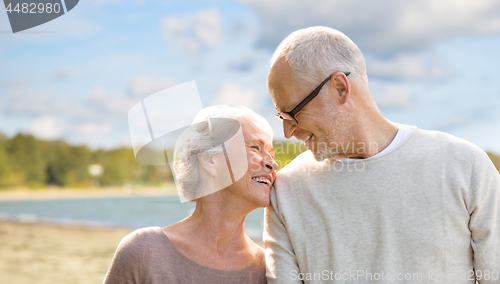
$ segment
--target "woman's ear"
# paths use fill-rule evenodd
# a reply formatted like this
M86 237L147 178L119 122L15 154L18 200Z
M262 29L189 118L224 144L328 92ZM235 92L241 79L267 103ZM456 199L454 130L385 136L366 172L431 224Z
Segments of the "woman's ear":
M203 154L199 154L201 155L198 155L198 159L201 165L210 175L214 176L218 175L217 174L216 166L214 160L214 155Z

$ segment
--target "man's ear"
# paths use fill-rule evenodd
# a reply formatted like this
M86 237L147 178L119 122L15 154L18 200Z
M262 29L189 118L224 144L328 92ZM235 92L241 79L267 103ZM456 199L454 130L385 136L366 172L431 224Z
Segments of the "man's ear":
M333 84L332 88L333 87L337 90L338 94L339 101L341 104L345 104L350 94L350 83L345 74L341 72L337 72L332 76L331 80Z
M199 154L201 155L198 155L198 159L201 165L210 175L214 176L218 175L217 174L216 166L214 160L214 155L203 154Z

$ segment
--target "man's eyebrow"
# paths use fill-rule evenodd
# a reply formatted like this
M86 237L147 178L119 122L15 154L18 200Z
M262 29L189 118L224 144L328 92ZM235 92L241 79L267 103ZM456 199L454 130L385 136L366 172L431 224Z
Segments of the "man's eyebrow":
M280 113L286 113L291 111L293 109L289 108L281 108L281 110L275 106L275 110ZM289 111L285 111L288 109L290 109Z
M282 113L289 112L295 107L292 105L284 107L283 106L279 107L277 105L273 104L274 107L276 111ZM289 111L285 111L288 109L289 109Z

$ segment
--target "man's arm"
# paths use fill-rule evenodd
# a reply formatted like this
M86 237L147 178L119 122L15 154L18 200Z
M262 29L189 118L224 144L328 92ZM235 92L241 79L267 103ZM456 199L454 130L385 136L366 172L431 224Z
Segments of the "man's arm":
M276 191L273 187L270 194L271 198L271 204L265 209L264 230L264 240L266 251L266 274L268 283L303 283L299 278L300 269L298 265L294 251L286 227L285 219L279 210L276 195Z
M472 235L471 243L474 254L474 269L479 283L500 283L500 175L484 151L474 153L474 163L471 181L471 202L469 207L470 219L469 227Z

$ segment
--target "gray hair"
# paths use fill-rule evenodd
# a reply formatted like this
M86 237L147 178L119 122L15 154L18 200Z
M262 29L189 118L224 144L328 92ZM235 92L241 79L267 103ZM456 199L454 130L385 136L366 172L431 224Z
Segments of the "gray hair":
M344 34L337 30L327 27L317 26L295 31L283 40L278 47L272 57L271 62L271 66L275 63L278 58L284 57L285 61L295 70L294 79L299 84L316 85L329 75L335 71L351 72L350 79L362 87L367 86L367 82L366 67L362 52L353 41Z
M268 133L272 139L273 132L269 123L262 117L247 107L241 106L232 107L225 105L218 105L205 108L198 113L195 118L193 123L194 131L184 131L177 140L174 152L174 165L173 169L175 173L177 182L180 185L182 194L186 199L191 200L196 198L198 189L200 188L200 178L198 154L203 153L210 156L223 153L221 147L217 147L220 143L225 141L229 136L233 135L234 124L231 125L232 120L217 120L217 123L202 123L208 121L209 118L229 118L237 120L241 124L248 122L252 122L260 126L262 130Z

